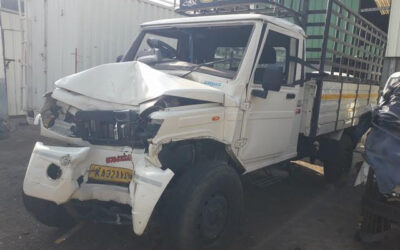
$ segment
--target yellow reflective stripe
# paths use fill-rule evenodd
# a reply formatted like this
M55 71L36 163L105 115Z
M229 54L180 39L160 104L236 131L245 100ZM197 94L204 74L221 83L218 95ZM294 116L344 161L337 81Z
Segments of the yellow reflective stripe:
M322 96L322 100L334 100L339 99L340 95L338 94L323 94Z
M337 100L340 98L340 94L323 94L322 96L322 100ZM364 94L358 94L358 99L376 98L378 97L378 93L373 93L369 94L368 93ZM343 94L342 97L344 99L354 99L356 98L356 94Z
M343 94L342 97L344 99L355 99L356 98L356 94Z
M378 98L379 94L377 93L371 93L370 96L370 98Z
M364 99L369 98L370 94L369 96L369 93L365 94L359 94L358 97L360 99Z
M323 94L322 96L322 100L338 100L340 98L340 94ZM342 98L347 99L354 98L357 96L354 94L344 94L343 93Z

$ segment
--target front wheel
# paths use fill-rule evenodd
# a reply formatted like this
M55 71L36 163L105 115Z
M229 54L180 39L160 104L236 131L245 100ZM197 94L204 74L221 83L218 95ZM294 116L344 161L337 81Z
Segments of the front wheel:
M213 162L208 164L201 164L190 169L176 180L168 199L167 218L167 235L169 235L167 245L172 249L225 249L232 240L240 227L241 217L243 206L243 192L241 182L237 173L224 162Z

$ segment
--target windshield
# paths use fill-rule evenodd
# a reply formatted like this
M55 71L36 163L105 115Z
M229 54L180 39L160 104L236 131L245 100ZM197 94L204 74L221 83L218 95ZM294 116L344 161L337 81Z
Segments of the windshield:
M138 39L133 45L131 49L125 57L123 61L129 61L136 60L141 61L157 69L162 70L174 71L178 70L182 71L186 70L190 73L181 74L185 76L193 72L199 72L233 79L238 71L246 50L252 30L253 25L231 25L229 26L199 27L154 29L142 32Z

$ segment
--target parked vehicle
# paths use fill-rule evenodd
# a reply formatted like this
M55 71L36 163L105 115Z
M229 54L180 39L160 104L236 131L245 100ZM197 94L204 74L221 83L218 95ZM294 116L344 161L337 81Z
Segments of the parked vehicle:
M336 182L351 166L353 148L356 143L352 133L364 108L377 100L386 34L336 0L329 0L325 10L291 9L269 1L263 5L263 12L282 17L291 16L306 28L318 27L322 35L309 35L307 39L316 40L316 47L309 47L304 28L283 19L262 14L236 14L242 10L260 12L259 6L247 3L229 3L224 7L223 2L204 4L198 8L183 1L179 11L192 17L156 21L143 24L141 33L119 63L106 64L57 80L54 91L46 95L46 102L37 121L40 125L42 135L60 140L73 146L47 146L40 142L35 145L24 180L25 206L43 223L52 226L62 226L80 218L119 224L133 224L133 230L138 236L143 234L150 220L160 220L164 234L173 249L189 249L226 246L239 227L243 204L243 192L239 176L261 169L302 157L320 158L324 163L325 175L329 182ZM308 22L308 15L323 15L325 22Z

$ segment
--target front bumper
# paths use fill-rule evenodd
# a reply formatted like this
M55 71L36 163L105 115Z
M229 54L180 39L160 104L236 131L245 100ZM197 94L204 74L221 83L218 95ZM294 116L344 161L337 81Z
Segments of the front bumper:
M102 146L80 147L65 147L47 146L40 142L37 142L32 153L24 180L23 189L25 194L29 196L53 202L59 205L64 204L73 199L83 201L93 200L104 201L112 201L121 204L130 205L132 209L132 221L134 232L139 235L143 233L156 204L167 185L172 178L174 174L170 169L163 170L153 165L147 159L144 150L138 150L127 147L114 147ZM89 168L92 164L129 169L133 170L133 177L128 187L124 187L110 184L100 184L88 183ZM50 178L47 173L48 168L52 163L61 169L61 176L56 179ZM131 155L131 157L123 157L121 161L106 162L106 158L111 157L116 157L123 155Z

